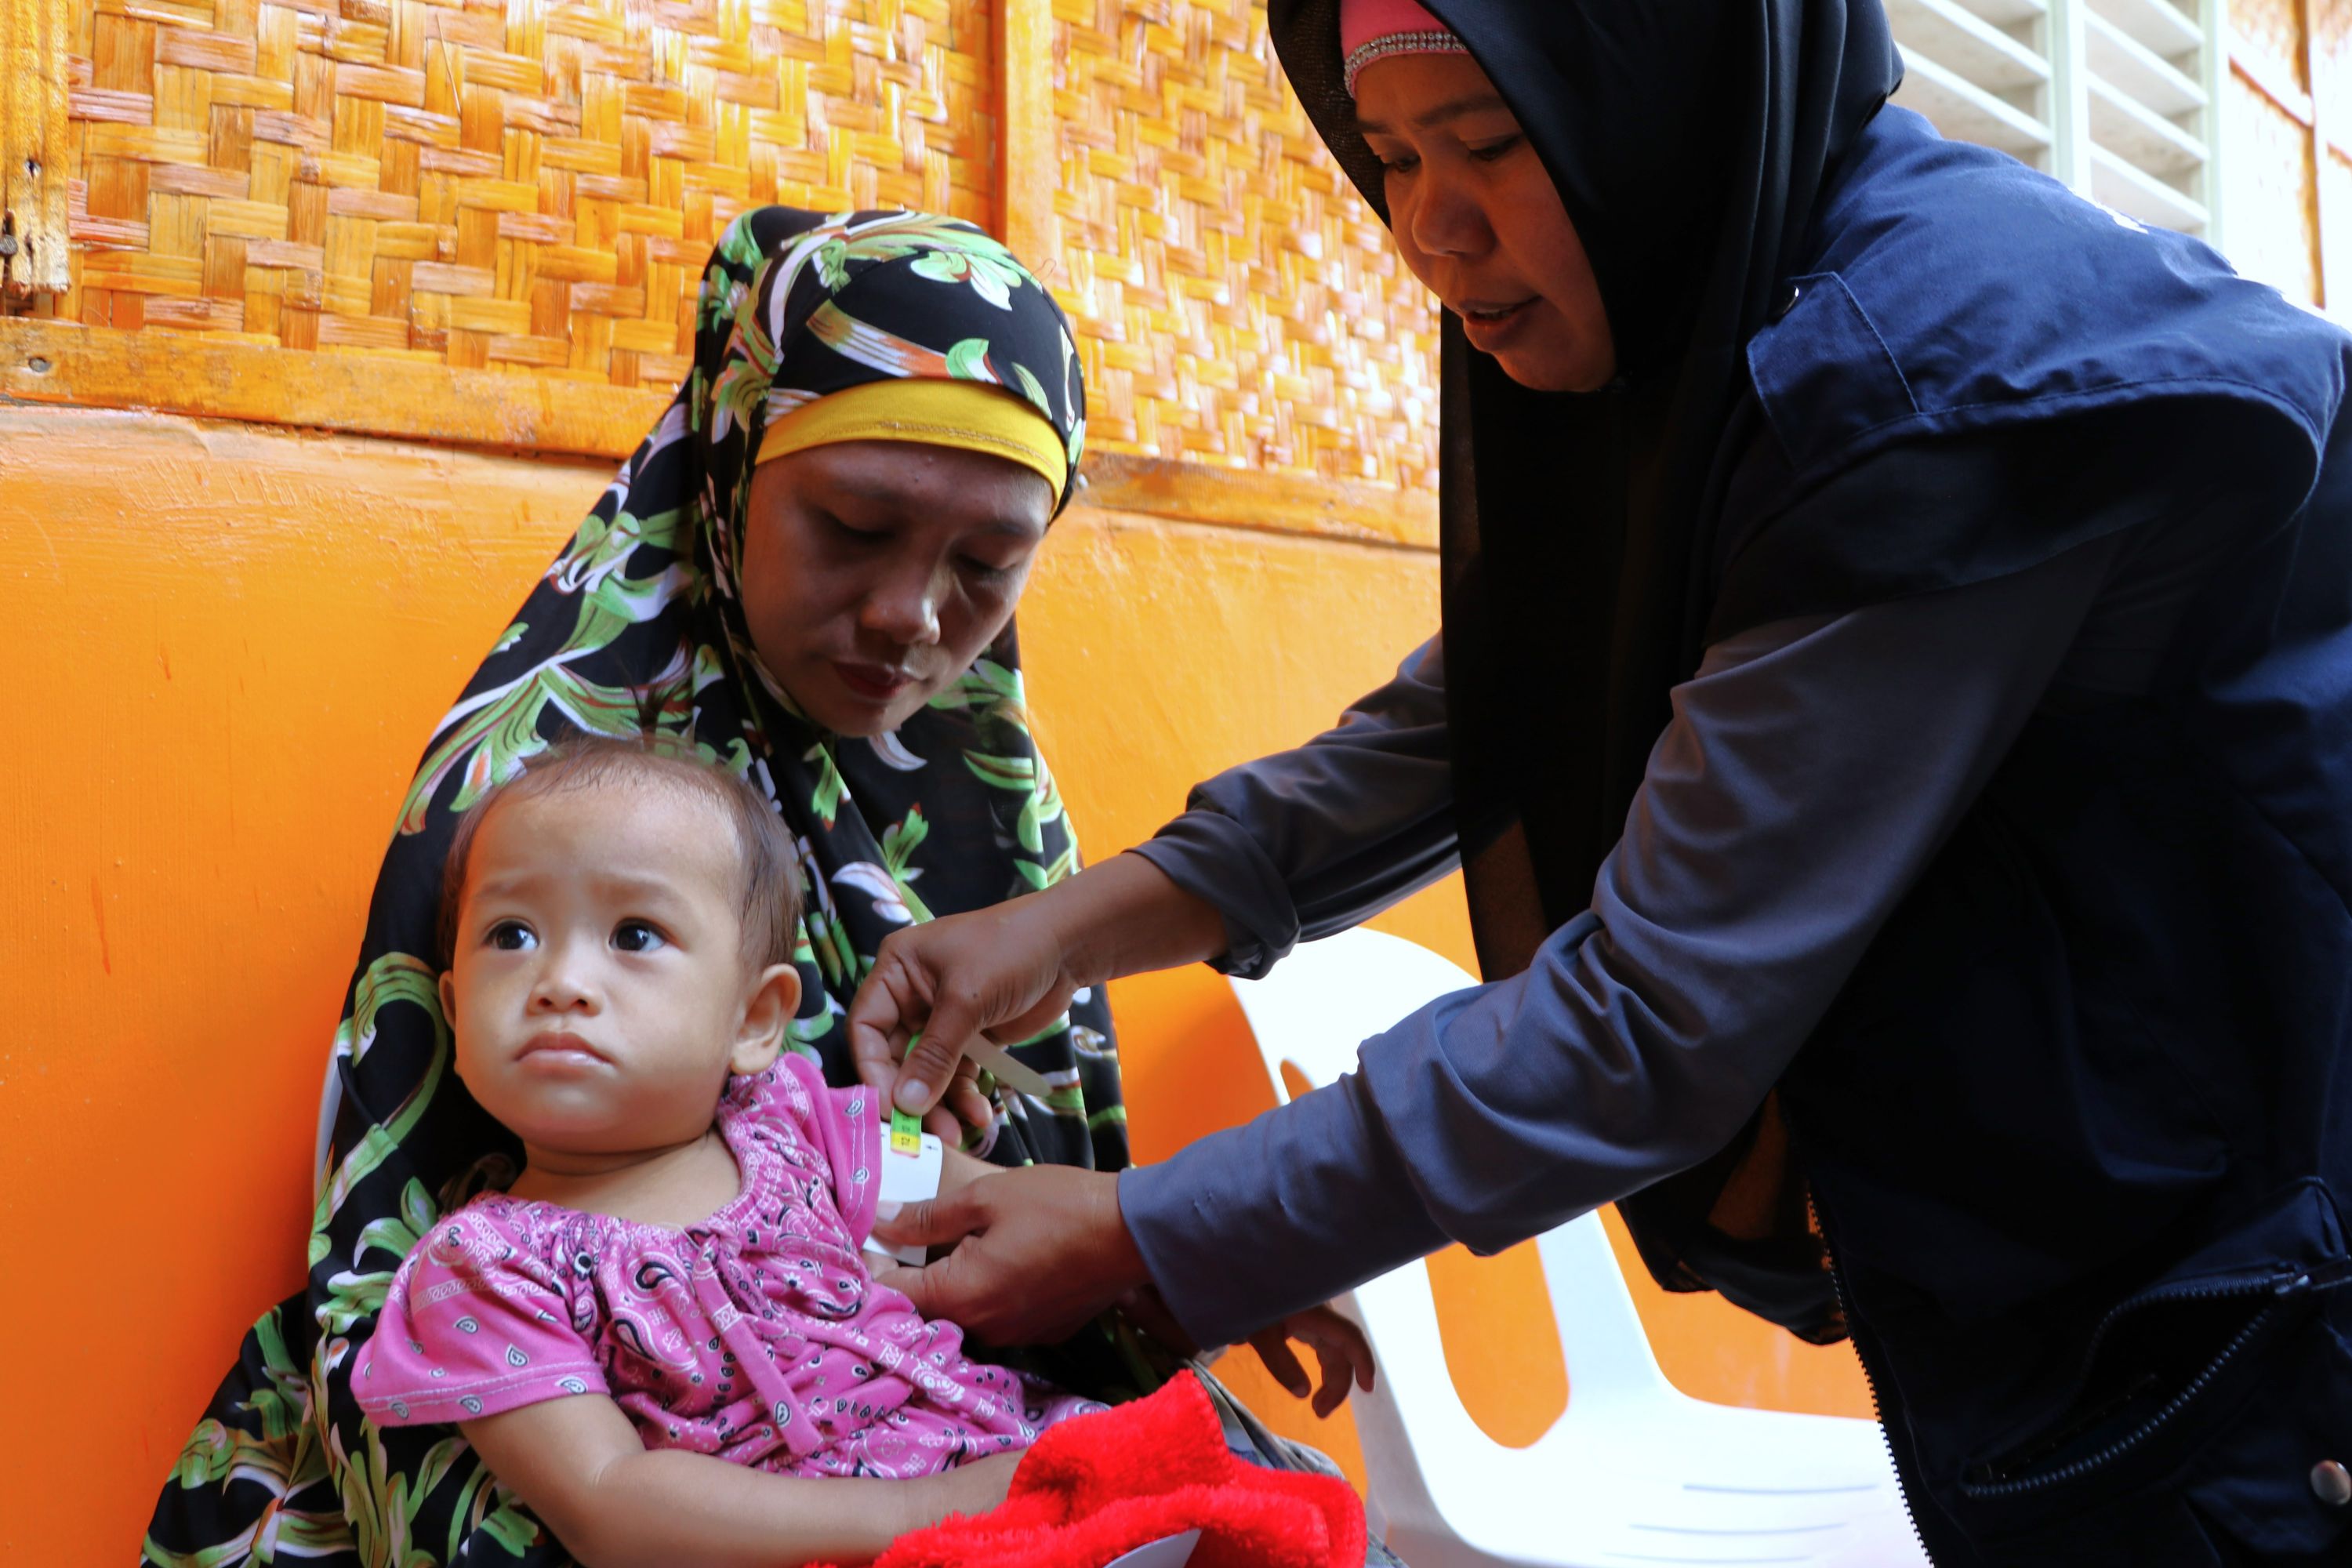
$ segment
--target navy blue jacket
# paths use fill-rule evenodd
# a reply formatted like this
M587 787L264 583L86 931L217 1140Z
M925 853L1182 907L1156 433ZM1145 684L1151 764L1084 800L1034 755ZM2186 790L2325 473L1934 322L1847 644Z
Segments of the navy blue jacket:
M2280 1556L2346 1551L2347 1516L2310 1488L2312 1465L2352 1454L2352 1310L2342 1206L2352 1194L2352 468L2342 416L2347 346L2342 334L2231 272L2201 245L2121 220L1994 154L1937 140L1911 116L1884 113L1821 216L1819 255L1795 309L1753 342L1749 360L1786 466L1746 540L1726 540L1717 624L1974 579L2146 523L2149 475L2170 519L2200 514L2221 540L2143 694L2073 711L2037 710L1968 815L1892 917L1781 1085L1784 1106L1923 1526L1940 1561L2209 1563L2200 1534ZM1939 553L1874 552L1849 536L1873 455L1928 429L2001 440L2006 464L1954 496ZM1904 495L1937 506L1907 464Z

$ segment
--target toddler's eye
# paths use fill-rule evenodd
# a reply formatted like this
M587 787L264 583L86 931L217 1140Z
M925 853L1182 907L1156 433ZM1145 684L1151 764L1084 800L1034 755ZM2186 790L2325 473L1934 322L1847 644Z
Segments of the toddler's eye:
M536 946L536 937L530 928L519 921L504 921L495 925L488 934L488 944L497 950L510 952L525 951Z
M616 950L626 952L646 952L665 945L665 938L648 923L641 921L625 921L615 928L611 940Z

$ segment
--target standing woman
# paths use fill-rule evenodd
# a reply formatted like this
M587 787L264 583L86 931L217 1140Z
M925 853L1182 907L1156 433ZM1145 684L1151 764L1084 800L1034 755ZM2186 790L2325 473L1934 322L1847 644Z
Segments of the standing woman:
M1939 1564L2323 1563L2352 1552L2352 1269L2343 1215L2352 1184L2352 462L2340 420L2347 342L2189 239L2145 228L1885 103L1901 67L1874 0L1273 0L1275 46L1318 128L1444 306L1444 632L1326 736L1211 780L1157 838L1044 894L893 937L850 1016L863 1071L925 1104L975 1029L1018 1039L1080 985L1200 958L1247 975L1463 864L1486 985L1442 999L1364 1046L1360 1072L1148 1170L1019 1173L917 1214L900 1238L969 1239L910 1287L923 1304L999 1339L1059 1332L1111 1295L1151 1284L1194 1338L1224 1342L1454 1239L1489 1252L1613 1200L1669 1289L1712 1289L1812 1341L1855 1340L1922 1538Z

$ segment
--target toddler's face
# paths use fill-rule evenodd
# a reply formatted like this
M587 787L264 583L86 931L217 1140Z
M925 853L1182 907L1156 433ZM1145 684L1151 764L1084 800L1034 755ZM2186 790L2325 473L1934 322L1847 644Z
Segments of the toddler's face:
M727 1073L765 1070L798 1000L792 969L754 970L742 952L740 850L722 808L690 791L626 777L499 803L480 824L470 852L451 972L442 981L443 1005L455 1031L457 1071L479 1103L524 1142L532 1155L635 1153L685 1142L709 1130Z

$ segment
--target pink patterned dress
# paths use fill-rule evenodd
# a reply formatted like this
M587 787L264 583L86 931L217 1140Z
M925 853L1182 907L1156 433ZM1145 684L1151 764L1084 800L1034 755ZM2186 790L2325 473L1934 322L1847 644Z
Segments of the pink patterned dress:
M730 1080L717 1122L741 1171L740 1194L702 1223L684 1228L635 1222L489 1194L438 1222L404 1260L353 1372L353 1389L370 1419L386 1426L465 1421L570 1394L608 1394L629 1415L647 1447L693 1450L787 1475L915 1478L976 1458L1026 1447L1046 1426L1100 1405L964 1354L959 1328L920 1317L904 1294L876 1284L859 1257L875 1215L882 1133L867 1089L829 1089L811 1063L788 1056L764 1075Z

